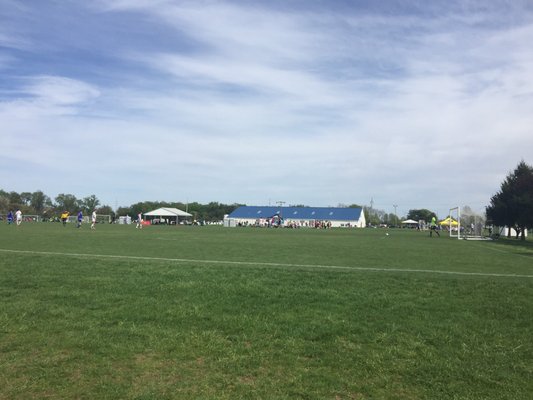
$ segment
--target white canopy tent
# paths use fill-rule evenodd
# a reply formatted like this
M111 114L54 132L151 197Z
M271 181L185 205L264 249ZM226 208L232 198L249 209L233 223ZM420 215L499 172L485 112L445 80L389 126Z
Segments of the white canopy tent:
M175 208L160 208L153 211L143 214L145 218L153 223L160 223L179 224L180 219L183 220L188 217L192 217L192 214L186 212Z
M408 219L401 222L401 223L404 228L415 229L413 228L422 229L423 224L422 226L421 223L412 219Z

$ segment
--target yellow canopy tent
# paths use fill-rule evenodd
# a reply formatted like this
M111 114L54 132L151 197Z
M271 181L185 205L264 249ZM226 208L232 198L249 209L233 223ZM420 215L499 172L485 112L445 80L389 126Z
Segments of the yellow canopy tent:
M458 226L458 222L452 218L448 217L447 218L439 222L439 225L444 226Z

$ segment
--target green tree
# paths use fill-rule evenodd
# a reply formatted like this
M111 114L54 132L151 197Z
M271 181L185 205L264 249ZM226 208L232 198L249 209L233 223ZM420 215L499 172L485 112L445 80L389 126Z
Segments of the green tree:
M130 207L119 207L116 212L116 215L119 216L124 216L128 215L132 216L135 214L131 213Z
M171 202L149 201L136 203L128 207L122 207L118 208L117 213L118 216L128 215L135 216L140 212L145 213L160 208L165 207L176 208L188 212L193 215L193 218L200 221L202 220L209 221L218 221L222 220L225 214L229 214L238 207L241 205L237 204L228 205L215 202L211 202L205 205L197 202L190 202L186 204L181 202Z
M84 198L80 203L82 207L83 210L87 213L97 209L97 208L100 204L100 202L97 197L93 194Z
M393 213L389 213L384 216L384 222L388 224L389 225L395 226L399 226L400 224L400 220L397 215L396 215Z
M490 203L486 208L486 213L489 220L493 224L515 228L517 235L521 233L521 239L525 241L525 229L529 229L533 228L533 167L529 166L522 160L518 165L513 172L509 173L502 183L499 191L491 197Z
M45 208L45 207L49 207L51 206L51 202L50 198L41 191L39 190L40 191L33 192L31 196L30 204L31 206L37 214L42 214Z
M56 210L60 212L63 211L67 211L72 214L77 212L80 208L80 202L75 195L69 194L65 194L61 193L55 198L56 206Z
M386 215L384 211L369 207L363 207L363 211L365 216L366 223L370 226L377 226L381 224L381 223L385 223Z
M23 205L28 206L30 205L32 197L32 193L28 192L21 192L20 194L20 198Z
M434 215L436 219L437 217L436 213L427 209L410 209L407 215L407 219L411 219L417 221L418 221L422 220L427 222L431 221L431 220Z
M20 194L14 191L11 191L9 194L9 201L10 205L9 208L12 209L17 209L22 208L23 202L21 197Z
M7 213L9 209L10 202L9 201L9 197L8 193L2 190L0 190L0 211L3 213Z

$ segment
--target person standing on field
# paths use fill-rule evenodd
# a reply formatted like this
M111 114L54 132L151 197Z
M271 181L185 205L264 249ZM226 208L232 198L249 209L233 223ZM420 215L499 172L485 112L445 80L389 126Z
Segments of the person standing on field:
M142 212L139 212L137 217L137 221L136 228L142 229Z
M82 221L83 219L83 215L81 210L80 210L77 215L77 228L81 228Z
M91 229L95 230L96 218L96 210L94 210L91 217L92 224L91 225Z
M18 227L21 224L22 220L22 213L20 209L17 209L16 214L15 212L16 219L16 223Z
M69 213L68 211L64 211L61 215L60 217L62 222L63 226L67 226L66 225L68 219Z
M440 233L438 232L437 227L436 217L434 215L431 220L430 227L430 237L432 237L432 233L435 232L440 238Z
M7 216L7 221L8 225L11 225L12 224L14 220L14 216L12 211L9 211L8 215Z

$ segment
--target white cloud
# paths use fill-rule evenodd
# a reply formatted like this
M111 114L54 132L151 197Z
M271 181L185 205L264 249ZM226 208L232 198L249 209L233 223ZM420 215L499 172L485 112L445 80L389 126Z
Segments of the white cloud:
M68 115L72 115L79 112L79 107L83 106L95 99L100 95L99 90L92 85L73 79L63 77L51 76L37 76L24 79L25 85L20 87L14 100L8 101L0 101L0 114L3 118L15 120L19 119L23 121L27 119L36 120L40 117Z
M49 76L34 76L25 88L26 94L33 96L36 100L56 105L65 105L80 104L98 97L100 93L98 89L87 83L65 77Z
M8 48L22 49L27 47L28 45L28 41L20 37L19 37L5 33L0 32L0 46Z

